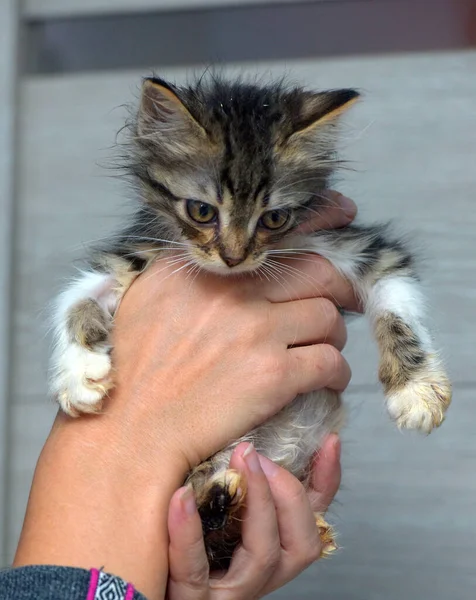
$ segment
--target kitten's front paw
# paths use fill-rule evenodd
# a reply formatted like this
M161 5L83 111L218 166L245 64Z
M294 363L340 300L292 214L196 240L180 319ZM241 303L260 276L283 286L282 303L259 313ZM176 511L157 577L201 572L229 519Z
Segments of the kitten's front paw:
M452 393L451 385L445 373L438 368L424 368L417 376L400 389L394 391L387 397L387 407L390 415L396 422L399 428L416 429L428 434L435 428L439 427L444 420L444 415L451 401Z
M59 359L57 364L52 382L52 390L64 412L75 417L82 413L96 413L101 410L103 398L113 386L111 374L111 359L106 349L91 351L77 344L71 344Z

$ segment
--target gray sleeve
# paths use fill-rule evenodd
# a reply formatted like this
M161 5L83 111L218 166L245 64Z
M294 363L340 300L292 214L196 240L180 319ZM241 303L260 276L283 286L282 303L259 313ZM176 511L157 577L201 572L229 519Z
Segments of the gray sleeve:
M147 599L134 589L133 585L119 578L97 569L86 570L77 568L50 566L28 566L0 571L0 600L143 600Z

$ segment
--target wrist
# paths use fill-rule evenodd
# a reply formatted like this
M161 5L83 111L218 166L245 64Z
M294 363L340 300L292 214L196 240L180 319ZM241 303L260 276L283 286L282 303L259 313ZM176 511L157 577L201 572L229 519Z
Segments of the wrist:
M93 419L70 421L63 416L59 416L40 456L35 473L23 530L13 566L33 564L49 564L90 568L101 568L131 582L150 599L163 597L168 573L167 555L168 551L167 516L171 496L181 484L185 474L181 466L165 456L160 469L152 472L127 455L127 442L123 445L112 444L105 429L98 432Z

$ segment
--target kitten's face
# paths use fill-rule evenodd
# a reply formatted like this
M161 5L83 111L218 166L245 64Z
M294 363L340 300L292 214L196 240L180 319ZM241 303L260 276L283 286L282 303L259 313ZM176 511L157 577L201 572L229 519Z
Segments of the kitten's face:
M253 177L253 173L264 173L265 165L258 170L242 157L244 165L236 165L236 176L233 181L216 180L216 173L222 173L222 164L218 161L211 170L196 171L189 177L184 176L167 177L153 170L154 179L165 181L172 198L165 202L161 197L156 206L168 223L173 240L187 244L187 256L195 263L204 269L226 275L254 271L264 264L273 251L285 246L286 239L313 212L313 208L324 203L314 192L319 183L318 176L302 177L305 181L291 183L286 180L266 184ZM242 174L241 188L238 175Z
M214 82L211 87L178 90L161 81L147 79L144 88L137 133L142 169L139 174L146 202L157 212L168 239L186 245L188 258L201 268L226 275L254 271L263 266L278 248L286 248L286 239L304 222L325 204L323 194L335 164L333 154L335 117L358 96L351 90L314 94L298 90L284 91L280 87L269 88Z
M273 202L265 189L256 194L250 194L243 202L239 202L236 197L228 188L224 188L218 196L211 185L207 192L188 194L186 198L174 203L177 226L180 230L180 240L188 245L188 254L196 264L205 269L224 274L238 273L257 270L265 261L270 250L277 247L277 245L293 227L295 219L292 209L278 202Z

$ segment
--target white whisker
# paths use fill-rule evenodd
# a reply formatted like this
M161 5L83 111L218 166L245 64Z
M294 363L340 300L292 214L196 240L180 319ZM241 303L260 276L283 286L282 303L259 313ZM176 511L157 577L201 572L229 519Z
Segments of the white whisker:
M278 268L269 261L266 261L263 266L267 272L275 281L281 285L281 286L289 296L290 299L293 296L289 289L285 284L285 279L282 275Z
M297 280L307 284L311 284L316 291L319 296L323 296L323 290L326 294L326 297L328 297L334 301L337 306L339 304L337 299L329 289L324 286L319 287L315 279L293 267L269 258L269 262L273 262L274 264L279 266L282 270L291 276L294 276Z

